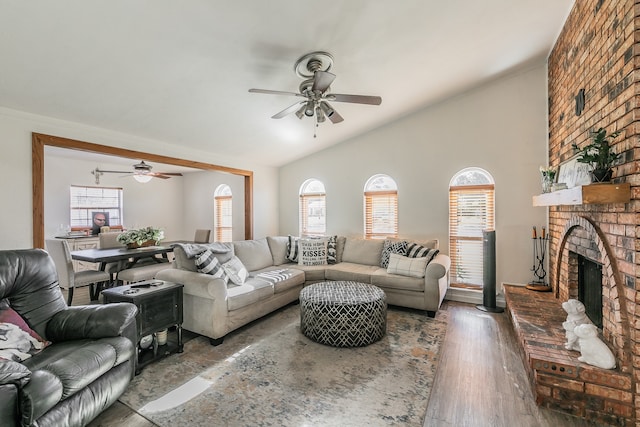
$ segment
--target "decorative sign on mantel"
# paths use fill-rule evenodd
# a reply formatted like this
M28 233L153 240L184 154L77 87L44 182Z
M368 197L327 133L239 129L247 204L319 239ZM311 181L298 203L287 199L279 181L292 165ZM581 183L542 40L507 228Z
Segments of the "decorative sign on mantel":
M560 165L557 182L560 183L566 183L567 188L571 188L583 185L589 185L591 182L589 164L578 163L577 156Z

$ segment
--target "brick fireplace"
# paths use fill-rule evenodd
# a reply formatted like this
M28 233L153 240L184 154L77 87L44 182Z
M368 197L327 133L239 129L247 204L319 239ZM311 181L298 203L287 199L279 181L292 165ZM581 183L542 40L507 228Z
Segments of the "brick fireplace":
M574 387L570 394L580 407L580 399L584 399L580 416L599 413L593 417L619 425L640 425L640 317L636 307L640 300L637 283L640 272L637 255L640 249L640 94L640 4L633 0L581 0L575 2L548 60L549 129L549 165L557 167L574 156L573 142L582 147L590 141L591 131L602 127L610 132L623 131L614 141L614 150L622 155L622 162L615 169L614 182L631 184L631 199L629 203L562 205L549 207L549 253L550 281L553 291L546 301L540 300L540 304L555 306L568 299L578 297L578 258L582 256L602 266L602 337L616 356L617 368L611 371L599 370L593 371L608 388L589 394L589 381L565 383L565 387ZM609 391L622 399L616 401L626 408L601 407L600 403L594 404L593 395L605 398ZM618 382L626 382L622 387L609 387ZM549 405L553 407L553 400L539 399ZM589 412L592 404L599 407L597 411ZM571 362L578 370L587 368ZM602 414L612 414L608 421ZM562 398L562 390L556 395ZM576 356L569 354L570 360Z

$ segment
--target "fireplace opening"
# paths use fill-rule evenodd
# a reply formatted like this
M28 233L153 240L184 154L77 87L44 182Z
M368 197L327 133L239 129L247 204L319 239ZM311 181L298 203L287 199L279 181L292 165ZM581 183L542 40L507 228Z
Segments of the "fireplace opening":
M578 299L584 304L587 316L598 328L602 328L602 265L581 255L578 255Z

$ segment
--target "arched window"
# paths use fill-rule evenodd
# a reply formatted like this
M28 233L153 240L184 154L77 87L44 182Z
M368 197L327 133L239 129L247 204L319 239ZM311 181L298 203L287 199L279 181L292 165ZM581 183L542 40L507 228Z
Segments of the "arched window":
M233 238L232 233L232 192L229 186L225 184L217 186L214 195L215 227L215 241L222 242L231 242Z
M324 184L320 181L316 179L308 179L302 185L300 189L299 214L299 231L301 236L322 235L326 232L326 206L325 199L326 197Z
M365 184L364 197L364 208L365 238L397 237L398 231L398 217L397 186L395 181L387 175L382 174L378 174L371 177Z
M451 179L449 190L449 237L451 262L450 275L451 286L476 289L483 288L483 240L482 231L495 229L495 219L494 208L495 204L494 181L491 175L485 170L471 166L460 171Z

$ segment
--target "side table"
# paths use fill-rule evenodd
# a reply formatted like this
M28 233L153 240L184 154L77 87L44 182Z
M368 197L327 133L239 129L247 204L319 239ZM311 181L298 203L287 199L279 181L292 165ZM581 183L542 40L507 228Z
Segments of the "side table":
M183 311L183 285L159 280L150 280L111 288L102 291L104 303L125 302L132 303L138 307L138 313L136 317L137 327L138 361L136 369L137 375L143 367L152 362L175 352L182 353L183 349L182 333ZM168 339L165 345L159 345L157 333L163 330L175 326L178 340ZM152 343L146 351L140 345L141 338L152 334Z

